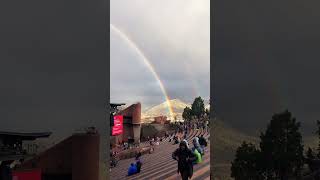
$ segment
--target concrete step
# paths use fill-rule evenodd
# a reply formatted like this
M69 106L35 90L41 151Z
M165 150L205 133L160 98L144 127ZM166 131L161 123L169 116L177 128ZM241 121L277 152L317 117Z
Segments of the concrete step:
M145 179L147 180L152 179L158 180L169 179L178 179L181 177L177 172L177 161L173 160L171 156L173 151L178 148L178 144L173 146L173 142L168 142L169 137L165 141L161 142L159 146L155 146L155 151L151 154L147 154L142 156L142 167L140 173L129 177L127 175L127 171L130 164L135 162L134 158L119 161L117 166L111 170L111 180L115 180L126 179L130 180ZM203 162L200 164L194 165L194 174L192 179L205 179L210 178L210 142L208 142L208 146L206 149L205 154L203 158ZM210 134L202 130L193 130L188 133L187 139L190 146L192 143L192 139L197 136L204 135L205 138L209 138Z

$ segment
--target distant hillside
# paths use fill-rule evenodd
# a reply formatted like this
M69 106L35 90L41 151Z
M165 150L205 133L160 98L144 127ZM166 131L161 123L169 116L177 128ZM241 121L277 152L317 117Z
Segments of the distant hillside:
M215 162L220 163L227 163L232 161L236 150L241 144L244 141L250 142L256 144L257 144L259 139L255 137L249 136L232 128L221 121L222 120L215 119L213 123L213 141L215 154L219 155L217 156L216 157Z
M235 153L237 148L240 146L243 141L252 142L250 143L258 144L258 138L250 136L236 130L224 123L220 120L219 119L215 119L213 123L213 132L212 136L213 144L213 165L214 177L218 179L230 179L230 172L231 162L234 158Z
M144 112L142 114L142 119L144 122L153 120L153 117L160 116L165 116L170 117L170 114L168 110L167 102L164 102L160 104L150 108L151 109L148 109ZM182 120L182 114L185 107L191 107L191 104L186 103L179 99L171 99L170 102L172 108L175 116L177 117L177 120ZM210 106L209 104L205 104L205 108L209 108Z
M142 119L146 121L149 119L152 120L153 117L160 116L165 116L170 117L170 114L168 110L167 102L164 102L151 108L142 113ZM172 99L174 100L170 100L170 103L174 113L174 116L177 116L177 119L182 119L182 114L185 107L190 107L191 105L184 102L178 99Z

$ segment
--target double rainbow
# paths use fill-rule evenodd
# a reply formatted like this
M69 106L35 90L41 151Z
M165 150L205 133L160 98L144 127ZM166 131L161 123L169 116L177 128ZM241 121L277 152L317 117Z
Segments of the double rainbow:
M140 49L137 45L137 44L132 41L127 35L118 28L112 24L110 24L110 26L111 30L121 37L139 56L143 62L145 64L152 74L157 81L160 88L165 98L170 116L171 120L174 116L173 110L170 101L170 99L166 90L164 86L162 81L161 81L160 77L157 72L156 72L154 67L145 55Z

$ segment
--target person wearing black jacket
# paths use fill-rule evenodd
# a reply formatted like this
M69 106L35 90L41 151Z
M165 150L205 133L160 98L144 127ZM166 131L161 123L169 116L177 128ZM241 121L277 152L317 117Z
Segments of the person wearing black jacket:
M181 141L181 142L178 149L175 150L172 155L172 158L178 161L178 173L180 173L181 174L182 180L187 180L192 177L193 173L193 166L192 162L196 160L196 158L192 151L189 149L188 148L185 141Z
M207 141L206 140L203 136L202 134L200 138L199 136L199 143L202 148L206 147L207 145Z

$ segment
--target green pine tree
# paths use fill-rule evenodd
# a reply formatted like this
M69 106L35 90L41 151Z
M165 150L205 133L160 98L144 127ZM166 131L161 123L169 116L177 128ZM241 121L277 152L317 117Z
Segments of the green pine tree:
M182 115L183 119L187 121L190 121L192 118L192 112L191 108L187 107L185 107L183 112Z
M196 98L195 98L194 102L193 102L191 107L192 111L192 115L193 115L197 118L199 119L203 117L205 114L205 110L204 101L200 96Z

